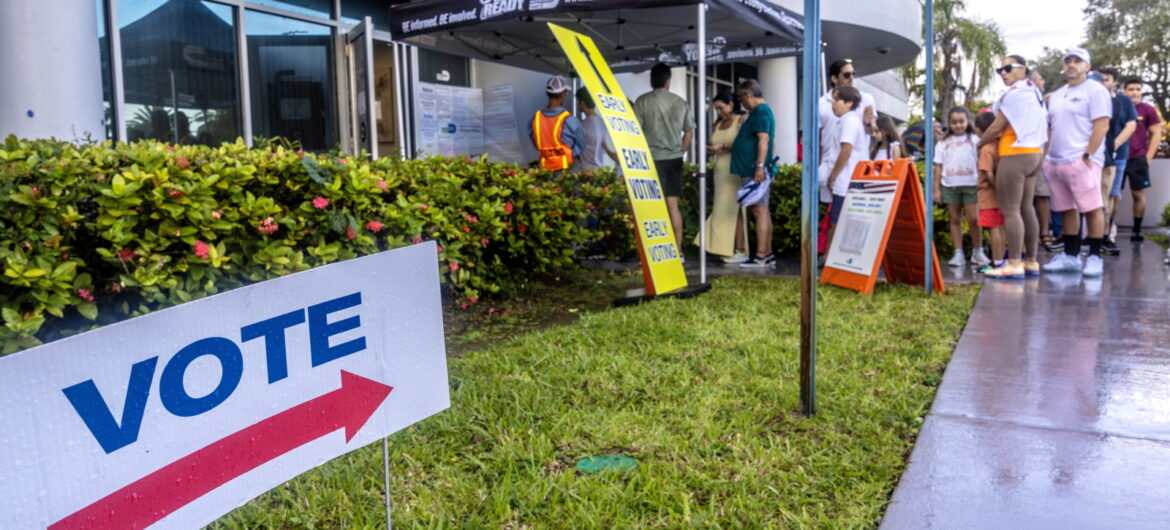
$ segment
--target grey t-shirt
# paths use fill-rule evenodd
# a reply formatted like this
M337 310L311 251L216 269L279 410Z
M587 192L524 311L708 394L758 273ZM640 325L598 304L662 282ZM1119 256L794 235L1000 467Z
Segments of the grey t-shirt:
M612 142L607 129L600 114L588 116L582 121L585 140L581 155L581 170L586 171L604 167L609 168L616 167L616 162L606 153L606 146L613 150Z
M671 160L683 157L682 136L684 131L693 131L696 126L694 116L689 104L681 97L665 89L656 89L640 96L635 102L633 109L641 124L644 135L654 160Z

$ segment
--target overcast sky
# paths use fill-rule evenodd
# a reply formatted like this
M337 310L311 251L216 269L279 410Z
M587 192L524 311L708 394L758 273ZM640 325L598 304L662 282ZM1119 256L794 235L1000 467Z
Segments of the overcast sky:
M1045 46L1061 49L1066 49L1080 44L1084 39L1086 24L1083 13L1087 0L966 0L967 7L966 12L969 17L993 21L999 25L1010 53L1021 55L1030 62L1037 58Z

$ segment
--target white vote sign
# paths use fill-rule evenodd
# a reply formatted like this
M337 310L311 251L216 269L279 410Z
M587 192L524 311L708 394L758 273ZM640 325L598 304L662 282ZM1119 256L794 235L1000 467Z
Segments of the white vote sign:
M427 243L343 262L256 284L109 326L0 359L0 528L197 528L266 491L326 461L384 437L450 406L435 244Z

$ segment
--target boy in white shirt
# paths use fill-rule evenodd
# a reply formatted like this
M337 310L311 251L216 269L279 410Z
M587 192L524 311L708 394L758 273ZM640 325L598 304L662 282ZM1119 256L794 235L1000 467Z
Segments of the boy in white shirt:
M860 115L854 111L862 101L861 93L857 89L850 86L843 86L835 89L832 109L838 120L834 132L835 137L829 142L825 160L832 162L832 166L822 166L821 177L822 183L831 194L830 223L827 239L830 246L839 219L844 206L845 197L848 191L852 175L857 164L867 160L870 136L866 131Z

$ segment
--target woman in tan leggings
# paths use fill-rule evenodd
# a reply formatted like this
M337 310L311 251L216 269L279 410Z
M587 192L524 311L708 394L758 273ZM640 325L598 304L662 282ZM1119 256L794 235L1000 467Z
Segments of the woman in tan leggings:
M1037 218L1032 205L1036 177L1041 179L1042 148L1047 139L1047 115L1040 92L1027 77L1028 68L1024 59L1016 54L1003 59L1001 67L997 71L1009 89L995 104L996 119L981 137L979 146L998 141L999 163L996 172L996 189L1004 216L1008 259L1004 265L985 273L987 277L1001 279L1019 279L1040 274L1040 266L1036 259L1039 235Z

